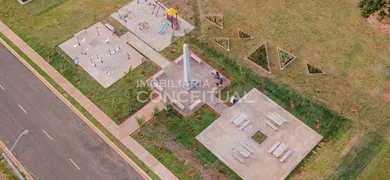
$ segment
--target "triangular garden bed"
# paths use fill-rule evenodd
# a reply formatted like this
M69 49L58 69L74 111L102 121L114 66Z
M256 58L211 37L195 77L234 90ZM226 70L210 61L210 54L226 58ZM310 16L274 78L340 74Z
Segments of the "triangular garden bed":
M204 16L207 21L208 19L208 21L222 29L224 28L224 19L223 15L206 15L208 16Z
M239 29L238 30L238 39L253 39L253 37L249 34Z
M251 53L249 55L247 58L247 60L251 62L261 68L268 72L270 75L271 73L270 64L269 62L267 44L265 43L256 49Z
M280 67L282 70L295 60L296 58L295 56L282 49L278 47L277 49L278 53L279 60L280 64Z
M322 70L310 64L307 64L307 72L312 75L319 74L325 74Z
M210 40L222 48L228 51L230 51L230 49L229 38L214 38L210 39Z

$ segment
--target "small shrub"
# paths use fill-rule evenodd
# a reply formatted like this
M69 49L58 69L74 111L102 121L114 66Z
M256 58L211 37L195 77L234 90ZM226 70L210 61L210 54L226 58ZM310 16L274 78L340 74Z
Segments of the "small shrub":
M279 53L280 63L281 68L283 68L287 65L293 60L295 59L295 56L294 56L287 52L281 49L279 49Z
M269 65L267 57L267 53L266 44L263 44L251 54L247 58L257 64L263 68L268 71L270 71Z
M141 127L144 123L144 119L142 118L136 117L136 120L139 126Z
M239 38L242 39L250 39L253 37L251 35L240 30L239 29L238 34Z
M386 6L386 4L385 0L360 0L359 4L359 8L360 8L362 12L361 13L364 18L367 18L372 14L380 10Z
M383 19L385 18L387 14L386 13L383 8L381 11L380 9L379 16L382 20Z
M318 74L323 73L320 69L313 66L309 64L307 64L307 67L310 74Z
M263 143L267 138L267 136L261 132L259 131L257 131L252 137L252 139L258 143L259 144Z
M214 38L216 39L211 39L212 41L220 46L226 50L229 51L230 49L229 39L227 38Z
M205 18L214 24L223 29L224 21L224 20L222 15L218 15L214 16L205 16Z

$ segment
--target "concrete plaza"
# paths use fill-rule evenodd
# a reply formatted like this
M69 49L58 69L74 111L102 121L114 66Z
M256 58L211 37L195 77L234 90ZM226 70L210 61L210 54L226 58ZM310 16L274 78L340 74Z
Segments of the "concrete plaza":
M201 106L206 103L207 104L218 112L218 109L214 107L219 103L226 106L224 103L219 100L216 96L219 92L230 84L230 80L223 76L223 72L221 72L223 81L222 86L215 86L215 83L220 81L216 79L214 73L217 71L212 67L199 58L199 57L192 53L190 60L190 65L191 75L192 79L198 81L198 85L189 90L187 90L183 87L184 83L183 70L183 56L181 56L169 65L154 76L152 85L162 96L160 97L167 97L182 115L188 116L195 112Z
M78 64L105 88L110 86L124 76L130 70L135 68L142 63L143 57L123 40L118 37L105 26L99 22L85 30L82 30L73 37L59 46L65 53L73 59L78 58Z
M286 178L289 174L317 144L323 137L320 135L256 89L253 89L233 106L226 110L219 118L196 137L200 142L222 161L240 176L244 179L264 179L277 180ZM271 128L265 121L272 122L269 118L269 113L277 113L287 121L279 125L273 125L277 130ZM244 114L248 123L245 128L240 129L239 123L235 124L231 121L237 113ZM258 131L265 135L266 139L261 143L256 142L252 137ZM235 152L241 156L237 158L234 155ZM280 143L284 145L275 146L279 141ZM291 155L287 152L291 150ZM283 160L283 156L288 156ZM239 159L243 160L240 163Z
M180 28L176 30L172 29L171 26L167 27L163 34L158 34L163 27L165 22L167 21L166 10L162 8L161 8L157 14L157 8L153 7L154 2L139 1L139 3L136 1L132 1L110 16L115 19L154 49L160 51L167 47L171 44L174 37L182 37L187 33L194 29L194 27L179 16L178 15L179 24ZM147 24L147 26L141 28L140 25L143 24Z

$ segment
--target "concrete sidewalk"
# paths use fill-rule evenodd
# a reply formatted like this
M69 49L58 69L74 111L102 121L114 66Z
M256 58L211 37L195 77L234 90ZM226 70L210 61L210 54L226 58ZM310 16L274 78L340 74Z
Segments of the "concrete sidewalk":
M177 179L170 171L155 158L145 149L129 136L121 137L119 135L119 126L113 121L84 95L57 71L29 46L2 22L0 20L0 31L37 65L46 73L61 87L81 105L94 117L108 130L117 138L142 161L158 176L163 179ZM126 156L126 161L138 171L143 176L148 179L150 179L139 167ZM79 113L75 113L88 124L90 124L90 122L78 112ZM49 87L57 96L61 96L60 99L63 99L62 95L61 95L56 91ZM42 78L39 78L46 84L44 85L50 86L50 84ZM114 147L113 143L107 143L115 149L119 149L116 146ZM97 132L97 128L91 128L94 130L100 135L102 135L101 131ZM71 107L74 111L77 108ZM136 113L146 113L141 111ZM67 103L68 106L71 106L70 103ZM26 65L28 63L22 62ZM161 63L164 65L165 61ZM33 69L30 66L29 69Z
M136 36L132 33L131 32L127 32L126 34L120 37L122 40L127 42L136 49L143 53L143 54L159 66L163 69L163 68L167 67L170 63L170 61L168 60L159 53L152 48Z
M153 112L155 107L157 107L160 112L165 107L163 103L160 101L152 101L147 104L141 109L134 114L123 122L118 128L119 134L120 139L125 138L126 138L132 134L134 132L140 128L140 127L137 121L137 118L141 118L146 122L150 120L153 116Z

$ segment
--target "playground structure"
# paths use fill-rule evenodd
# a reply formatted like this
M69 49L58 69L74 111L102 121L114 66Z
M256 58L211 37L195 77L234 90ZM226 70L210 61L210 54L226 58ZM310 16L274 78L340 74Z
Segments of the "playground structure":
M156 16L157 17L160 10L161 9L166 10L166 12L167 19L161 30L157 33L160 35L162 35L165 31L167 27L171 24L172 29L176 30L180 28L178 19L177 15L178 11L173 8L168 9L168 10L163 6L156 0L155 0L155 4L153 4L153 9L152 13L154 16L154 13L157 7Z
M181 37L192 30L194 27L186 21L179 16L177 10L172 8L167 8L162 4L158 1L144 0L138 1L133 1L119 9L110 16L115 19L119 22L140 39L156 50L159 51L167 47L172 43L172 39L178 39L172 37ZM172 28L167 27L171 26Z

